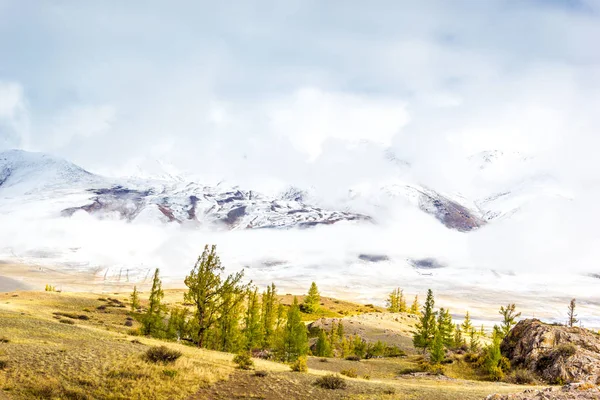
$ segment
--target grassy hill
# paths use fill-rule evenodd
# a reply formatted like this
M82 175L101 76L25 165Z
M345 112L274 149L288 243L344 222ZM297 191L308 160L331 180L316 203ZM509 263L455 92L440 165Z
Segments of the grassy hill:
M142 399L342 399L480 399L493 392L506 393L520 391L522 387L507 384L459 379L465 377L478 378L467 373L457 364L448 369L448 377L418 377L401 373L418 368L419 355L415 354L406 357L363 360L359 362L331 358L324 362L320 358L309 357L307 373L292 372L286 364L255 359L256 370L265 371L267 376L257 376L255 372L236 369L232 354L205 350L183 344L130 335L138 323L129 316L128 294L99 295L89 293L14 292L0 294L0 399ZM326 325L328 318L343 318L346 329L354 329L368 339L388 339L408 346L414 319L400 315L383 313L378 308L323 298L322 314L304 316L308 320L321 319ZM175 363L167 365L155 364L144 360L144 353L155 345L165 345L184 354ZM356 378L343 377L349 385L343 390L326 390L313 385L316 379L331 372L338 373L345 370L355 372ZM164 301L173 304L182 302L182 290L167 290ZM282 296L284 305L292 297Z

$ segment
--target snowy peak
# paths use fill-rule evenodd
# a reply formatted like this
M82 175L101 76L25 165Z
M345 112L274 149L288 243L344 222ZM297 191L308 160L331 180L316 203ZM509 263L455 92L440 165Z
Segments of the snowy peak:
M97 177L80 167L67 161L47 154L41 153L29 152L21 150L10 150L8 151L0 152L0 187L7 188L18 186L25 190L42 189L47 187L71 185L94 181Z

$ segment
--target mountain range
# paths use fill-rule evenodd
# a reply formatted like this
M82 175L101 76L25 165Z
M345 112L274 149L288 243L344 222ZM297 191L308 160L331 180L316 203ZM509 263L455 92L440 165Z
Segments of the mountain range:
M224 230L244 229L301 228L340 223L378 224L377 217L354 211L353 204L355 200L369 195L349 190L348 198L343 201L344 211L322 207L301 188L290 188L278 194L262 194L249 188L221 185L209 186L177 176L154 178L111 178L94 174L68 161L48 154L14 150L0 152L0 213L22 212L25 204L29 214L38 215L70 217L79 212L84 212L101 219L118 219L130 222L156 222L185 224ZM545 195L560 195L560 191L554 189L557 183L551 177L535 176L523 180L519 184L477 199L468 199L458 193L442 193L419 183L399 181L379 187L376 198L367 200L378 204L384 197L387 202L401 199L433 217L448 228L462 232L473 231L495 221L513 215L525 204ZM483 171L487 168L512 157L512 162L526 163L528 158L496 152L480 153L470 159L476 169Z

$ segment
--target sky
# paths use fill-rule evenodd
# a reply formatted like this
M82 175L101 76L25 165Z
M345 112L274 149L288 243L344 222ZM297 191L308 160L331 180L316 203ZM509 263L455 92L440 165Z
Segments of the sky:
M448 190L468 190L471 183L460 179L465 157L486 150L517 151L544 159L541 168L552 168L558 157L572 163L586 161L572 173L589 175L595 146L600 82L600 52L595 50L600 36L600 2L590 0L378 1L368 5L358 1L285 1L226 2L183 1L29 2L0 0L0 148L17 148L54 153L98 173L113 175L134 174L141 169L155 169L155 159L209 180L226 180L257 187L286 184L334 186L341 175L344 186L369 178L396 173L380 168L380 158L389 153L411 165L412 179ZM361 170L360 180L351 177Z
M484 266L509 272L527 267L527 271L595 271L600 245L595 211L600 200L600 134L600 0L518 0L328 1L304 0L236 2L230 1L36 1L0 0L0 149L18 148L52 153L98 173L111 176L161 173L165 169L195 176L207 183L225 181L262 191L276 191L291 185L314 190L325 204L332 207L351 190L373 190L390 183L410 182L476 200L507 189L538 185L536 197L515 217L467 235L449 231L421 215L399 208L402 224L385 226L380 232L334 228L339 241L329 242L331 231L312 234L289 233L288 240L241 233L224 240L232 248L288 253L299 250L290 244L301 243L322 258L333 257L338 265L344 265L348 247L390 252L397 243L421 256L444 256L456 265ZM492 150L502 151L509 159L484 171L474 168L473 155ZM139 250L141 254L153 240L157 243L145 256L151 260L180 238L181 233L150 239ZM53 236L55 227L72 222L47 221L47 231L37 224L32 229ZM95 240L90 251L99 257L107 253ZM97 229L109 240L114 233L107 225ZM136 252L123 247L123 255Z

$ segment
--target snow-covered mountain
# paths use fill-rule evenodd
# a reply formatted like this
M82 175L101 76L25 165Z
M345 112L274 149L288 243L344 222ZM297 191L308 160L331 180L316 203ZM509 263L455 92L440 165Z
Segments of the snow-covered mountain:
M329 210L306 204L296 198L267 196L253 191L236 188L211 187L192 182L181 182L177 180L125 179L113 179L95 175L67 161L46 154L12 150L0 154L0 212L23 212L25 203L29 212L45 213L69 217L78 212L86 212L102 219L120 219L132 222L151 222L155 221L185 223L228 229L240 229L308 227L323 224L332 224L343 221L370 221L369 217L361 214Z
M301 228L341 222L366 223L378 222L376 217L357 204L367 202L374 208L394 207L394 200L407 203L434 217L449 229L466 232L478 229L495 220L510 217L523 206L544 196L559 196L568 197L552 177L535 175L526 177L520 182L486 194L480 198L470 199L457 193L442 193L424 185L399 180L368 190L351 189L349 198L339 204L343 211L320 206L318 197L301 188L290 188L276 195L266 195L250 189L221 185L209 186L170 174L168 178L109 178L91 173L70 162L47 154L12 150L0 153L0 213L26 212L31 216L57 216L70 217L79 212L85 212L101 219L118 219L130 222L153 222L176 223L222 229ZM475 174L489 174L497 168L521 168L529 159L518 154L505 154L501 152L486 152L471 157Z

